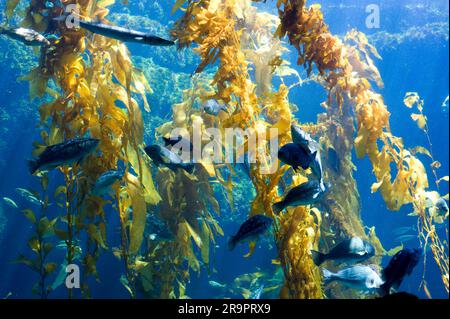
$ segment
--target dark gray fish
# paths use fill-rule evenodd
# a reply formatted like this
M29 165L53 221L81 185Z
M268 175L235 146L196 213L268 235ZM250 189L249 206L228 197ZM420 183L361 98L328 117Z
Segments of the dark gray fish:
M88 138L75 138L61 143L49 146L40 154L38 158L29 161L29 169L31 174L33 174L39 170L49 170L66 165L72 165L76 163L80 163L85 157L95 151L100 141L98 139Z
M320 145L306 132L299 127L292 123L291 128L291 133L293 142L301 146L310 158L311 164L310 162L310 167L315 176L321 181L323 175L322 170L322 166L320 152Z
M380 288L381 295L385 295L390 293L391 288L398 289L406 276L410 275L418 263L422 255L422 251L420 248L412 249L407 248L400 251L395 254L390 260L388 265L383 269L382 274L383 279L385 282Z
M310 205L314 204L320 201L324 196L327 192L328 187L327 187L322 183L315 180L311 180L301 184L291 189L287 194L281 202L275 203L272 207L275 213L277 214L287 207L295 206Z
M323 281L325 285L326 285L334 281L340 282L344 285L357 290L367 292L373 292L380 288L384 282L383 281L375 270L374 270L369 266L364 266L359 265L341 270L336 273L333 273L327 269L323 269Z
M216 116L218 115L220 111L224 111L224 112L228 113L228 109L227 108L224 104L220 104L217 100L213 99L209 99L203 106L203 109L206 113L211 115Z
M193 152L193 144L187 139L181 136L179 136L175 138L172 137L168 138L167 137L163 137L164 142L166 146L170 146L172 147L176 146L181 149L185 152L188 151L192 154Z
M280 161L288 165L292 166L293 169L296 170L300 167L304 169L309 168L312 162L311 160L311 156L305 151L303 147L298 144L294 143L288 143L280 148L278 152L278 157Z
M0 34L3 34L13 39L21 42L26 45L31 46L42 46L44 45L49 46L50 42L41 34L31 29L21 27L17 28L10 28L0 27Z
M102 196L108 194L111 190L111 186L118 181L122 180L124 173L123 171L114 170L110 170L100 175L93 187L92 193L98 196Z
M189 173L193 172L195 166L191 163L184 163L179 155L172 152L165 147L158 145L150 145L145 148L146 153L153 161L157 166L165 166L174 171L175 171L179 168L183 169Z
M318 267L324 262L328 260L333 260L337 262L345 262L353 264L361 262L366 260L370 258L375 255L375 249L369 242L365 241L358 237L353 237L343 241L334 247L326 254L315 251L311 251L314 262Z
M168 40L143 32L137 31L130 29L122 27L104 24L102 23L79 20L79 26L93 33L101 35L106 37L111 38L124 42L131 42L145 44L155 46L170 46L175 44L175 42ZM65 21L68 16L63 16L53 19L56 21Z
M273 223L272 219L263 215L254 215L245 221L240 227L236 235L230 237L228 242L228 246L229 250L233 250L238 243L255 241L262 235L269 230Z
M327 155L328 163L329 167L337 174L339 174L341 169L341 165L339 157L335 149L331 147L329 147L328 150L328 157Z

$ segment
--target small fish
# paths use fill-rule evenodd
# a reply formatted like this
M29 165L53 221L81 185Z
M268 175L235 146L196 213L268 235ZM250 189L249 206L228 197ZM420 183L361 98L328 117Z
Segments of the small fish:
M328 163L329 167L337 174L339 174L341 169L341 165L339 157L335 149L329 146L327 154Z
M31 46L42 46L44 45L49 46L50 42L41 34L31 29L21 27L9 29L10 28L0 27L0 34L3 34L13 39L21 42L26 45Z
M288 165L292 166L293 169L296 170L300 167L305 170L310 167L311 162L311 158L307 152L299 144L293 143L288 143L280 148L278 152L278 157L280 161Z
M116 170L110 170L100 175L93 187L92 192L94 195L101 196L108 194L111 190L111 187L117 182L122 180L124 173L124 172Z
M176 137L178 138L169 137L171 138L163 137L164 142L167 147L170 146L174 147L175 146L179 149L184 151L185 152L189 151L192 155L193 151L193 144L187 139L181 136Z
M316 203L320 201L324 196L327 193L328 187L324 185L324 184L314 180L309 181L301 184L291 189L286 195L282 201L275 203L272 207L275 213L277 214L287 207L296 206L311 205Z
M333 273L327 269L323 269L323 280L325 285L326 285L334 281L340 282L344 285L354 289L365 292L369 292L376 291L384 283L376 271L369 266L364 266L359 265L341 270L336 273Z
M236 235L230 237L228 241L228 246L229 250L233 250L238 243L249 242L256 241L262 235L268 231L271 227L273 223L272 219L263 215L254 215L245 221L240 227Z
M261 296L264 290L264 284L261 285L261 286L256 289L256 290L252 292L249 298L250 299L260 299Z
M370 258L375 255L375 249L369 242L365 241L358 237L353 237L343 241L334 247L326 254L315 251L311 251L314 262L318 267L324 262L328 260L333 260L339 262L347 262L352 264L364 261Z
M150 145L145 148L146 153L153 161L157 166L165 166L174 171L175 171L179 168L183 169L189 173L193 172L195 166L191 163L184 163L179 155L172 152L165 147L158 145Z
M399 236L394 239L396 242L405 243L406 243L418 237L417 235L407 234Z
M223 289L227 288L226 287L226 285L212 280L211 280L207 282L209 283L209 285L214 288Z
M227 113L229 112L227 108L224 104L220 104L217 100L213 99L209 99L203 106L203 111L208 114L215 116L217 116L221 110Z
M175 42L158 37L151 34L117 26L109 25L97 22L91 22L82 20L78 20L80 27L89 31L93 33L97 34L124 42L131 42L145 44L155 46L171 46L175 44ZM66 20L68 16L66 15L61 16L53 19L56 21L62 22Z
M26 189L22 188L16 188L16 192L25 199L29 202L33 204L41 206L44 205L44 201L41 200L36 197L33 193Z
M387 266L383 269L382 273L382 277L385 282L380 288L380 294L383 295L389 294L392 288L396 290L399 288L403 280L406 276L410 275L418 263L420 258L422 255L422 251L419 247L415 249L404 249L400 251L392 257Z
M33 174L39 170L50 170L65 165L71 165L82 162L85 157L95 151L100 141L98 139L88 138L75 138L61 143L49 146L40 154L38 158L29 161L29 169L31 174Z
M16 208L17 210L18 206L12 199L11 199L7 197L3 197L3 202L4 200L5 204L13 208Z
M434 204L434 205L436 209L436 213L441 216L444 216L448 214L449 210L449 208L447 202L441 196Z
M399 227L393 230L393 235L396 237L398 237L406 234L410 232L416 232L416 230L414 226L406 226L404 227Z
M299 145L303 148L310 158L311 162L309 166L314 174L319 180L319 182L322 182L322 178L323 174L321 159L320 152L320 144L315 141L310 135L299 127L292 123L291 128L291 133L293 142Z

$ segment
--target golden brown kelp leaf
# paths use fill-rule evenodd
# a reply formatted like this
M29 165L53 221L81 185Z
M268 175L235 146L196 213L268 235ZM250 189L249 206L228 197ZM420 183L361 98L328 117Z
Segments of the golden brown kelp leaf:
M7 0L6 5L5 13L7 18L9 19L13 16L14 12L14 11L19 3L20 0Z
M126 191L131 200L132 214L132 219L129 232L130 236L129 252L132 254L137 254L139 250L143 240L143 236L145 227L147 210L146 209L145 198L141 188L140 183L137 177L129 173L128 172L127 177L128 183L126 187Z

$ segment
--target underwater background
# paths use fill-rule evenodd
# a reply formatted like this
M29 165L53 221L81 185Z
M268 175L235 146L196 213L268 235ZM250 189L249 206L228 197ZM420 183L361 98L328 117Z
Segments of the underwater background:
M395 135L401 137L406 147L422 146L428 148L431 141L434 160L441 164L436 170L439 177L449 176L449 115L448 111L449 63L449 5L447 1L436 0L420 1L411 0L393 1L317 1L308 1L308 4L318 3L331 33L341 37L353 29L363 32L382 58L373 60L384 82L384 87L375 89L382 96L390 114L390 127ZM39 51L0 34L0 197L14 200L17 208L0 199L0 297L19 298L40 298L32 289L39 276L22 263L13 262L21 255L29 256L29 240L33 233L30 223L21 211L34 206L17 193L16 188L40 189L40 179L29 174L26 160L32 156L34 142L41 138L39 106L50 97L30 99L29 90L30 82L23 79L39 62ZM209 246L209 263L201 262L199 272L191 271L190 278L183 283L174 281L172 286L185 285L185 292L175 296L185 295L191 298L243 298L262 284L266 288L260 298L278 298L284 279L283 270L277 261L278 249L272 237L268 236L258 242L254 253L249 257L243 257L248 251L247 245L238 245L234 251L227 250L227 240L247 218L256 192L244 171L238 170L234 179L232 208L224 190L214 186L214 193L220 207L220 215L214 213L214 218L223 230ZM143 72L152 91L145 94L152 111L143 111L144 135L145 145L155 142L155 130L172 118L172 105L183 102L183 91L192 87L192 75L201 61L192 48L154 47L131 43L127 44L133 64ZM400 245L412 248L422 246L418 236L417 217L407 216L414 210L411 204L404 205L397 211L388 211L380 192L371 193L371 186L376 181L370 161L366 156L358 160L353 151L354 175L359 193L362 222L369 228L374 227L381 244L387 251ZM109 6L108 20L118 25L149 32L170 39L169 31L183 15L181 9L172 14L175 1L150 0L132 1L125 5L120 0ZM88 277L89 295L94 298L129 298L130 294L123 282L123 261L112 254L113 247L119 247L121 221L112 206L105 208L108 248L97 257L96 264L97 277ZM425 268L423 258L411 275L405 278L400 289L423 298L448 298L448 292L442 282L442 275L429 250ZM289 91L288 101L296 106L292 114L303 123L316 122L318 114L324 111L321 103L327 100L327 91L315 81L307 81ZM410 116L412 112L403 102L406 92L417 92L424 101L423 112L427 119L428 129L427 135ZM58 267L46 281L51 284L55 280L66 252L56 238L50 258ZM366 7L370 4L380 5L380 28L366 27ZM289 52L283 52L283 56L304 80L307 76L303 66L297 66L297 51L286 43ZM20 1L15 14L8 22L18 26L30 1ZM448 254L448 212L447 218L436 226L436 231L443 240ZM64 180L62 174L56 170L49 175L49 189L52 194ZM254 2L258 10L277 15L276 1ZM425 155L418 155L427 168L430 190L437 190L430 167L432 160ZM67 298L68 294L63 284L49 293L48 298ZM213 64L201 72L205 78L212 78L218 66ZM448 194L448 181L439 183L441 195ZM139 298L158 298L164 294L138 294ZM4 12L8 1L0 0L0 11ZM381 266L386 265L390 257L386 255L381 259ZM429 293L425 292L421 284L424 279ZM75 289L74 297L79 298L83 294ZM159 271L177 271L170 268L163 268ZM408 231L398 231L403 227L409 227ZM156 176L156 168L152 166L152 173ZM58 207L54 202L48 209ZM142 98L137 98L142 109ZM281 83L275 78L275 87ZM200 254L193 244L196 255ZM80 242L86 239L80 235Z

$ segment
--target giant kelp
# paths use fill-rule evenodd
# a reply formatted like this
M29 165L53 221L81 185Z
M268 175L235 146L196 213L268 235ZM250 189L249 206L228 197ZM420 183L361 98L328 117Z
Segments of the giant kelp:
M134 95L141 94L144 107L149 110L144 94L149 88L143 75L133 67L126 46L118 41L98 36L88 37L85 31L71 27L63 23L55 23L52 19L66 13L62 7L47 8L44 1L31 1L21 25L43 32L58 34L60 38L40 51L39 67L32 70L27 78L30 82L30 93L32 97L48 93L55 99L40 106L41 141L35 143L34 155L38 155L44 147L75 137L89 135L100 140L99 152L79 165L61 168L66 183L56 190L55 197L63 197L61 206L66 216L60 216L55 232L67 245L67 263L74 261L74 240L84 233L88 235L83 260L85 280L82 285L84 295L89 296L87 276L97 276L96 261L102 252L109 249L106 240L106 220L105 207L109 202L89 192L98 175L108 170L117 168L119 161L124 163L126 173L121 186L116 188L115 205L122 227L122 246L120 251L125 263L126 285L134 296L133 286L135 277L134 264L142 242L147 206L157 204L160 198L154 187L151 174L143 159L141 148L143 141L143 129L142 114ZM79 17L87 19L98 19L106 23L107 7L115 1L63 1L64 5L76 5ZM47 85L51 80L58 90L50 90ZM40 178L47 179L45 172Z
M356 62L348 57L356 56L344 45L340 39L330 33L318 6L314 5L306 8L306 0L283 0L278 2L280 18L282 22L276 35L281 36L287 35L290 41L298 51L299 57L298 63L303 65L311 72L314 65L323 77L326 88L330 91L329 102L332 97L337 101L336 106L342 108L348 98L354 110L357 122L357 136L355 140L355 149L358 157L368 156L373 166L373 172L377 180L372 187L372 191L379 190L385 201L388 208L392 210L397 210L405 204L410 203L417 207L424 207L418 196L428 187L428 180L425 168L421 161L407 150L404 146L402 140L391 133L389 123L389 113L380 95L374 92L369 80L374 81L381 85L379 74L374 71L373 63L369 57L368 52L378 55L375 49L369 45L364 35L355 33L350 34L352 40L356 40L360 44L358 48L363 50L366 65L371 72L371 77L366 77ZM448 259L445 254L438 253L447 251L443 243L435 242L438 248L432 249L435 258L439 265L445 265L441 268L444 284L448 292ZM426 237L437 236L431 227L421 228ZM423 120L423 116L415 115L418 121ZM393 163L396 171L390 170Z

